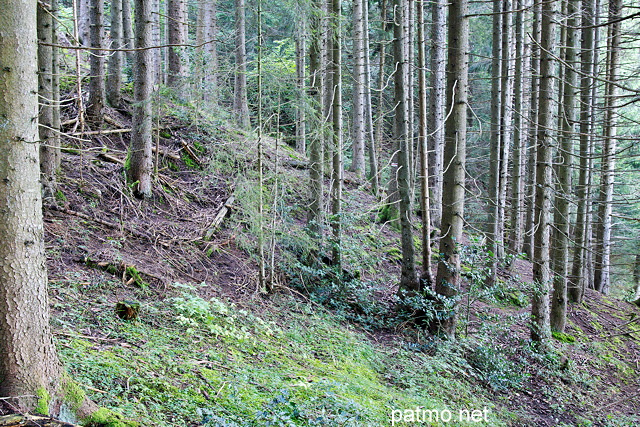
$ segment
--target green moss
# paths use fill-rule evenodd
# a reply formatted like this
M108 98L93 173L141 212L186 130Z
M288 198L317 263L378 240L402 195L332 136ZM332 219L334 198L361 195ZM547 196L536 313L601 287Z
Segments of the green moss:
M45 415L49 415L49 410L50 394L45 388L41 387L37 389L36 394L38 398L37 403L35 410L37 414Z
M66 375L64 376L62 390L63 388L63 398L66 403L70 405L73 411L77 411L81 406L84 401L86 396L83 390L79 386L79 385Z
M141 278L140 274L136 268L132 266L127 266L126 269L126 274L130 276L130 277L134 279L135 284L141 288L146 288L148 287L148 283L147 283Z
M87 427L135 427L139 425L138 423L125 420L121 415L109 410L105 408L100 408L84 420L83 421L83 425Z
M553 338L559 341L567 343L572 343L576 342L576 338L574 336L565 333L554 331L552 333Z

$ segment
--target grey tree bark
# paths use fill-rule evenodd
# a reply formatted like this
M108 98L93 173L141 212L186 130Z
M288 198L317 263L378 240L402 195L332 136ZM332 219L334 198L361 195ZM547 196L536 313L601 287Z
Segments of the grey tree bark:
M394 78L394 110L395 118L394 137L397 149L397 174L398 210L400 217L402 258L400 286L399 290L414 294L420 291L420 283L417 279L415 268L415 251L412 230L411 207L411 144L409 120L409 70L408 42L409 32L409 2L405 0L394 0L394 60L396 67Z
M333 149L331 182L332 242L332 260L334 265L340 269L342 264L342 222L341 215L343 176L343 157L342 150L343 145L342 96L342 44L341 5L339 0L331 0L330 10L331 18L330 24L333 30L333 36L331 40L331 62L329 68L333 97L331 108L332 126L332 145Z
M123 26L122 30L123 36L123 46L127 49L133 49L134 45L134 38L133 27L132 23L133 15L131 4L132 0L122 0L122 4ZM134 51L127 51L126 54L127 61L132 64L134 60Z
M567 285L569 264L570 203L572 190L573 150L576 119L576 110L575 93L578 86L576 68L578 68L576 46L576 31L578 11L577 2L567 1L567 14L565 40L564 46L565 52L564 58L565 62L564 70L563 99L560 119L562 123L560 139L560 154L561 162L558 166L557 173L558 183L555 190L554 238L553 257L554 284L551 305L551 327L552 331L564 332L566 324L567 304Z
M607 67L604 102L603 134L604 138L602 153L600 195L598 202L598 216L596 226L596 242L594 286L597 291L608 294L610 289L612 210L613 195L615 174L615 156L617 141L617 107L619 103L617 82L619 78L621 32L622 0L612 0L609 4L609 22L607 41Z
M445 143L443 163L448 165L444 172L443 181L441 238L438 252L442 255L438 263L435 290L440 300L440 312L431 326L431 330L451 337L455 335L457 319L455 303L449 299L459 294L460 260L458 246L462 233L464 214L467 112L468 88L469 34L468 0L454 0L449 3L448 32L449 45L446 84L447 90L446 95L447 103L452 102L451 113L445 121Z
M369 13L368 1L364 1L363 5L364 7L364 41L365 77L365 112L366 124L365 128L366 140L366 145L368 150L369 160L369 173L368 178L372 186L372 193L377 197L379 193L379 176L378 156L374 136L374 126L371 87L370 41L369 32L369 21L368 17Z
M39 3L37 9L38 63L38 90L40 107L38 116L40 148L40 166L45 194L49 198L54 198L56 189L56 177L60 164L60 153L58 133L59 129L54 123L54 109L59 108L55 103L54 98L53 48L52 47L54 31L52 15L53 11L43 4Z
M432 206L431 217L434 227L440 228L442 209L441 201L442 193L443 151L444 147L445 111L446 53L446 17L447 3L442 0L434 0L431 4L432 17L431 30L431 56L430 60L431 68L430 81L431 85L430 98L430 124L428 136L430 185L433 202Z
M0 121L0 222L0 355L0 396L13 397L9 403L23 411L35 410L38 390L44 389L53 397L47 408L53 411L57 403L58 389L61 379L61 369L56 353L49 324L49 307L45 259L38 145L38 104L36 2L28 0L0 0Z
M353 55L354 59L353 74L353 109L352 162L349 170L355 173L357 178L360 179L364 177L365 167L365 139L366 135L365 100L366 96L365 91L365 63L364 34L365 30L364 23L364 0L353 0Z
M167 19L168 35L168 45L184 45L187 41L187 5L185 0L167 0L167 8L169 19ZM187 59L186 56L187 52L186 47L170 46L168 49L167 86L176 89L179 94L185 83Z
M90 53L90 76L88 89L89 93L87 112L87 118L97 126L101 125L103 121L103 111L105 99L104 57L102 51L104 40L103 32L104 30L104 4L103 0L91 0L90 14L90 46L92 50Z
M123 53L119 51L110 52L108 63L108 70L106 80L106 92L107 102L113 107L118 107L121 103L122 70L123 62ZM111 45L111 49L120 49L123 45L123 31L122 33L123 23L122 3L129 0L112 0L111 5L111 25L110 29Z
M152 111L151 96L153 88L154 72L153 52L150 48L135 51L134 76L134 102L128 170L127 171L129 182L134 184L133 191L135 196L141 198L150 197L152 193L152 185L151 176L153 167L152 152ZM153 35L152 4L147 0L135 0L135 42L136 49L152 46Z
M296 108L296 149L299 153L306 154L306 111L307 107L306 90L306 61L305 57L306 53L306 25L301 23L296 32L296 83L299 96L298 102Z
M78 0L77 6L78 28L78 38L81 45L86 46L90 46L90 32L91 20L90 16L91 2L93 0Z
M593 139L592 135L594 98L592 94L593 78L595 67L594 61L595 35L595 0L582 0L581 24L582 28L581 52L580 103L580 147L578 184L576 188L577 210L575 228L575 244L571 275L569 276L568 291L570 303L582 303L587 273L586 267L587 243L587 225L589 221L588 197L591 180L591 163Z
M553 2L545 2L541 7L540 72L538 120L537 133L536 166L535 228L534 238L533 269L534 288L532 296L531 329L531 337L533 341L546 342L550 337L549 289L552 279L550 265L550 222L552 172L553 134L553 110L555 67L554 58L556 47L556 35L555 6Z

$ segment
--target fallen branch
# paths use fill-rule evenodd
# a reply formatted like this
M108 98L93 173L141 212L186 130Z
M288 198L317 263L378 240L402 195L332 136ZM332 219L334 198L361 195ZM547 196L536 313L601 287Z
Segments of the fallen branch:
M203 168L203 163L193 151L189 145L181 138L180 137L180 142L183 148L199 167Z
M227 200L214 219L211 224L208 228L204 236L204 240L210 240L214 233L222 222L231 208L235 198L232 194Z
M35 416L26 414L15 414L13 415L0 416L0 426L5 427L80 427L80 426L56 420L52 418L48 417Z

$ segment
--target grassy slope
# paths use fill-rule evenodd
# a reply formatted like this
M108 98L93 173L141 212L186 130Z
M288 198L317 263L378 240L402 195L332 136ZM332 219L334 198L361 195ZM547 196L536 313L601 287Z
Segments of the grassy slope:
M62 189L67 207L113 223L118 217L136 230L157 233L150 241L81 218L46 212L54 322L59 349L68 370L93 400L145 425L163 426L218 425L388 426L393 409L450 409L455 421L461 409L488 409L489 425L634 425L632 397L637 383L634 308L590 294L590 302L572 311L570 333L577 343L556 342L557 351L541 354L532 350L527 340L527 264L518 260L518 270L525 281L506 275L496 289L482 290L473 284L482 278L482 250L470 244L466 256L466 272L471 284L462 305L461 338L457 343L435 342L403 324L401 318L388 309L397 277L397 233L389 225L375 224L376 212L365 212L374 200L362 189L351 186L345 196L347 231L344 243L348 269L360 271L361 279L344 297L316 286L315 301L334 302L330 311L301 296L313 276L327 272L298 270L286 253L297 253L308 244L301 233L306 171L284 166L274 173L275 158L282 164L298 156L285 149L276 154L273 140L268 140L268 188L278 180L280 196L288 202L276 205L276 258L283 274L276 294L266 299L254 291L256 210L255 149L253 142L199 116L200 128L167 118L170 129L161 141L165 151L176 150L182 137L212 163L209 172L194 171L195 164L183 155L182 162L165 160L162 191L145 205L128 198L120 167L88 156L84 158L85 176L78 176L76 156L68 155ZM137 266L151 286L141 289L104 271L77 262L84 257ZM237 195L232 217L209 244L198 239L230 193ZM142 309L138 321L122 321L113 314L116 300L140 300ZM101 143L116 149L119 141L103 138ZM451 421L447 425L479 425Z

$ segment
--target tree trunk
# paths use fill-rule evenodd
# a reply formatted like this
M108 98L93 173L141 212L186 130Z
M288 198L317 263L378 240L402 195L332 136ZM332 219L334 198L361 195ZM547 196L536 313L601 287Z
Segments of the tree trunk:
M534 288L532 297L531 334L532 340L544 342L550 338L549 287L551 281L550 256L550 221L552 173L553 117L554 79L555 25L555 6L552 2L542 3L541 23L540 56L540 76L536 159L535 231L534 238L533 269Z
M159 46L162 44L161 29L161 0L146 0L151 2L152 13L150 17L152 28L152 38L149 46ZM162 65L162 48L151 49L151 53L150 60L151 60L153 77L152 84L157 84L159 85L164 83L164 75Z
M350 167L350 171L355 172L357 178L360 179L364 176L365 168L365 89L365 68L364 45L364 0L353 0L353 54L354 58L353 77L353 121L352 162Z
M597 291L608 294L610 289L610 266L612 217L612 208L615 172L615 156L617 137L617 118L618 92L617 83L619 75L620 59L621 25L620 19L622 15L622 0L611 0L609 4L609 19L611 23L608 28L607 47L607 75L605 87L603 132L604 140L602 154L600 192L596 233L595 275L594 282Z
M446 46L446 15L447 3L442 0L433 0L431 4L432 17L431 32L431 70L430 81L431 85L430 98L430 127L428 133L430 188L433 201L431 215L433 227L439 228L441 223L442 207L441 203L442 193L443 158L445 118Z
M77 6L78 26L78 39L81 45L86 46L90 46L90 35L91 17L90 19L91 1L93 0L78 0Z
M51 198L55 196L56 184L56 174L60 166L59 141L57 146L55 138L58 131L54 128L54 110L55 106L53 102L53 50L51 46L53 39L53 27L52 10L46 8L45 4L39 3L37 9L38 61L38 90L40 107L38 119L39 127L40 153L40 165L45 196Z
M333 37L331 43L331 55L330 72L333 95L333 100L331 108L332 114L332 134L333 146L331 186L332 234L332 262L339 270L342 264L341 253L341 239L342 229L341 206L343 179L342 134L343 129L342 116L342 80L341 75L342 63L341 56L342 50L341 45L342 41L341 12L340 0L331 0L331 26L333 30Z
M246 30L245 21L245 0L235 0L236 12L236 19L235 38L236 48L235 52L236 62L234 93L234 111L237 115L236 120L239 126L246 129L250 126L247 93L247 86L246 65L247 61L245 37Z
M90 56L90 65L89 94L87 113L87 118L98 127L102 124L105 95L104 62L103 52L99 49L103 49L103 28L104 4L103 0L92 0L90 11L90 45L92 49Z
M49 308L45 259L41 191L39 180L39 146L33 142L38 140L38 106L36 2L25 0L0 0L0 82L0 115L2 122L0 129L0 185L0 353L0 397L14 397L7 401L20 411L34 411L40 394L45 391L53 398L46 402L46 410L53 410L60 402L57 398L61 379L61 369L53 342L49 324Z
M572 1L567 1L567 15L565 41L565 57L562 114L560 118L562 122L560 148L562 162L558 165L555 203L553 263L554 279L554 285L551 306L551 327L553 331L564 332L566 324L567 302L567 283L569 267L570 200L571 196L571 177L573 165L573 148L576 117L575 92L577 85L577 74L574 69L578 65L576 61L576 40L577 12L576 3Z
M152 193L151 173L153 168L152 151L152 113L151 96L153 88L154 71L153 54L151 49L144 49L135 51L134 76L134 100L130 151L129 155L128 176L130 183L134 184L133 189L135 196L141 198L150 197ZM135 40L137 49L151 46L153 29L151 1L146 0L135 0Z
M182 45L186 44L187 38L187 5L185 0L167 0L167 8L169 19L167 19L168 35L168 45ZM168 50L167 86L175 89L179 94L183 88L186 75L186 47L170 46Z
M108 103L113 107L118 107L121 102L121 87L122 83L121 72L123 63L122 56L122 52L116 51L111 53L108 62L108 72L106 82L106 93ZM110 32L112 49L120 49L123 44L122 28L123 24L122 3L129 0L113 0L111 3L111 25Z
M374 138L374 129L372 105L371 84L370 55L369 23L368 16L369 12L368 1L363 1L364 10L363 14L364 22L364 52L365 68L365 117L366 121L365 128L365 133L366 145L368 149L369 159L369 165L370 165L368 178L372 186L372 193L377 197L379 193L379 177L378 158L376 146Z
M122 2L123 28L122 27L123 40L123 44L124 48L129 49L134 49L134 38L132 20L133 12L132 14L131 1L133 0L121 0ZM126 51L126 57L128 62L132 64L134 60L134 51Z
M415 268L415 252L412 231L411 208L411 163L410 159L411 147L409 120L409 63L407 38L409 37L408 24L409 2L405 0L394 0L395 17L394 22L394 60L396 67L394 78L394 104L395 122L394 137L397 145L397 170L398 210L400 217L402 258L400 286L399 290L415 294L421 291Z
M428 143L427 145L428 121L427 106L428 102L427 95L426 62L426 50L424 4L424 0L418 0L417 5L417 23L418 58L419 116L419 136L418 140L419 144L420 164L421 201L422 221L422 264L421 287L429 289L433 286L431 255L431 220L430 216L431 208L428 177L429 166L428 161Z
M298 102L296 106L296 151L302 154L306 154L306 111L307 101L305 92L306 90L306 62L305 58L306 50L306 28L304 24L300 24L296 33L296 79L298 94Z
M522 252L524 211L524 195L525 147L527 123L523 119L527 114L524 99L524 79L525 47L524 41L525 35L524 0L517 0L516 6L515 33L515 54L516 58L514 74L514 133L512 165L513 167L511 193L511 231L509 245L511 253L518 254Z
M205 80L205 101L214 104L217 102L218 96L218 68L219 70L218 60L217 39L218 35L217 12L217 0L211 0L207 1L209 20L206 26L206 38L209 43L206 46L205 50L208 61L204 78Z
M462 233L464 213L467 111L468 85L469 36L468 0L454 0L449 3L448 34L449 45L446 84L447 89L446 96L447 103L452 102L447 111L451 111L445 122L445 137L444 162L447 166L444 172L442 202L442 229L439 250L441 255L438 266L435 289L440 301L440 310L430 329L450 337L455 336L456 322L456 314L455 301L449 300L459 294L460 262L458 246Z
M590 212L589 205L592 168L591 162L593 142L593 117L594 99L592 89L594 81L593 77L595 69L594 57L595 41L595 0L582 0L582 11L581 71L580 88L580 147L578 184L576 188L577 208L575 230L575 248L571 274L568 285L569 300L573 303L578 303L582 302L587 275L586 260L588 254L587 235Z
M308 216L308 227L311 234L316 240L320 241L322 236L323 202L323 180L324 176L323 167L323 153L324 141L323 137L324 119L323 97L324 91L324 65L322 50L324 33L322 29L322 19L319 15L324 14L324 0L316 0L315 9L311 19L311 33L312 37L309 52L309 68L311 92L316 98L315 120L320 131L314 132L310 141L309 153L310 205Z
M497 271L498 249L501 242L501 235L499 211L500 203L500 177L501 167L500 160L502 149L501 117L502 87L501 83L502 69L504 63L501 59L503 54L502 49L502 37L506 37L502 34L502 20L506 17L502 13L502 0L493 0L492 33L491 95L491 118L490 151L488 191L489 200L488 207L488 232L489 256L489 266L490 270L489 285L493 284L497 278Z

